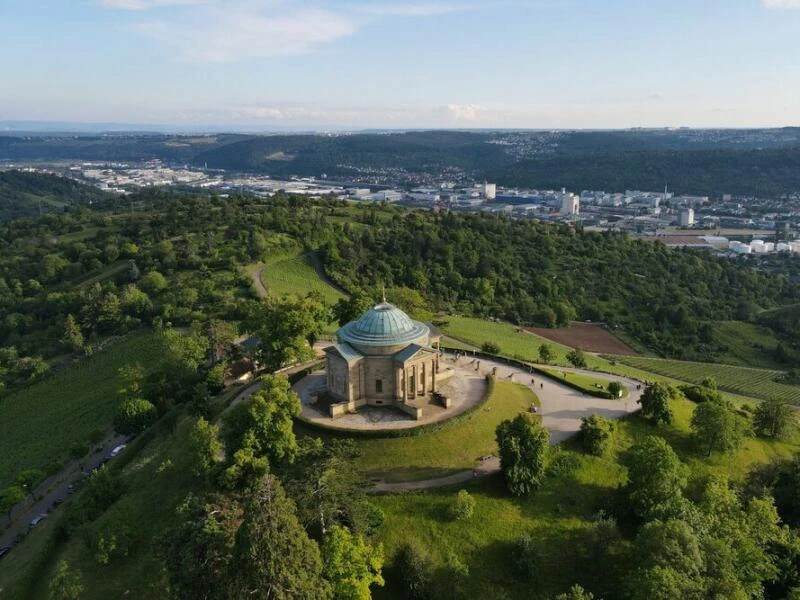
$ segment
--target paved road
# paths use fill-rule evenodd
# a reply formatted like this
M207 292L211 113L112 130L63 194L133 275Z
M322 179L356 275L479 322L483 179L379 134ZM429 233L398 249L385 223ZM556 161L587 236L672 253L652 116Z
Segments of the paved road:
M56 500L62 500L67 498L69 485L78 481L83 477L81 467L85 470L91 470L99 466L113 448L125 442L127 438L123 436L115 436L98 446L99 450L80 461L71 461L58 473L52 476L40 484L34 491L33 496L34 500L27 499L12 511L12 521L10 527L4 514L1 518L4 529L0 535L0 547L14 545L14 541L18 535L27 533L29 524L32 519L41 514L48 514L55 506Z
M597 398L583 393L527 370L480 358L480 372L489 374L496 366L497 370L495 375L498 380L510 380L524 385L536 393L541 403L539 410L543 424L551 433L551 445L556 444L572 436L579 430L582 417L596 414L611 419L616 419L639 410L638 400L644 388L637 390L638 380L578 369L557 367L557 371L590 375L599 379L622 382L629 390L628 397L618 400ZM394 483L378 482L369 488L369 492L399 492L426 489L463 483L477 477L483 477L499 472L501 464L496 456L478 463L474 469L467 469L445 477L412 482ZM458 360L458 365L475 364L470 356Z

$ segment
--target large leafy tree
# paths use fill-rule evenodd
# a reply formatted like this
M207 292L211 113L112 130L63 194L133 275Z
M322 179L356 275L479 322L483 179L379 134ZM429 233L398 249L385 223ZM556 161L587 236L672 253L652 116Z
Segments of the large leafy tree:
M352 440L334 439L324 443L319 438L303 438L297 458L285 475L287 490L298 506L298 516L305 527L324 537L331 526L337 524L348 524L357 532L368 529L369 524L364 522L368 508L362 488L363 478L356 466L358 451Z
M656 382L648 385L638 401L641 406L641 413L643 417L650 419L653 423L657 425L661 423L671 423L673 419L673 415L669 403L676 393L673 387L660 382Z
M322 551L324 565L323 576L330 582L334 599L339 600L369 600L371 596L370 587L373 585L382 586L384 582L381 572L383 564L383 552L381 546L372 546L366 543L362 536L350 532L346 527L334 525L323 540Z
M288 297L280 299L268 297L262 302L251 305L246 320L246 327L258 336L260 343L257 356L267 370L274 371L288 363L304 360L313 357L313 345L325 326L331 319L330 309L319 294L311 293L302 298Z
M22 486L17 485L13 485L6 488L0 492L0 513L5 513L7 516L9 526L11 522L11 513L14 507L25 499L25 492Z
M324 600L331 597L330 586L323 577L323 564L318 546L308 536L297 518L295 507L276 478L267 474L253 490L245 507L244 520L237 533L234 553L236 597L259 597L280 600Z
M549 440L549 433L534 416L527 413L522 413L513 419L501 422L496 429L496 440L498 445L502 471L509 491L516 496L523 496L536 489L541 483L544 472Z
M257 454L266 457L270 464L276 466L292 462L297 454L298 447L293 428L293 419L300 411L300 401L296 394L292 391L287 377L268 375L261 380L261 388L247 399L233 407L224 419L222 432L226 451L230 457L239 449L250 448Z
M627 456L628 474L628 482L626 488L628 503L635 516L643 521L658 519L666 519L678 516L684 512L686 505L682 492L687 483L688 470L668 443L662 438L655 436L649 436L631 447Z
M740 418L736 415L721 401L709 401L699 404L695 407L691 423L698 445L710 456L713 451L729 452L738 448L741 444L745 430L745 425Z
M753 428L758 434L766 437L777 438L782 437L796 425L795 409L784 401L777 399L770 399L759 404L755 411L753 419Z
M340 299L333 307L333 313L340 326L346 325L345 324L358 318L375 304L374 300L368 295L361 291L357 291L350 296Z
M613 428L613 422L596 414L582 418L579 433L580 440L583 447L586 452L597 456L602 456L607 450L612 440Z

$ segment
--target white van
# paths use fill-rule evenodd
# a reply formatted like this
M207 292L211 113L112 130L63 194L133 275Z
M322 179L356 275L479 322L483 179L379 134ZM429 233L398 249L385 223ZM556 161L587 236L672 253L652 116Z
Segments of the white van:
M121 444L112 449L109 455L111 458L116 457L125 447L126 449L126 444Z

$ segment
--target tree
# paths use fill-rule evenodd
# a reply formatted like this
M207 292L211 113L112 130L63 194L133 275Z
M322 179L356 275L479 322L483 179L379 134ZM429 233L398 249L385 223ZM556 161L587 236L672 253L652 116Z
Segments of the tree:
M312 293L302 298L287 297L279 300L269 296L263 302L250 305L248 316L245 320L247 329L255 333L260 340L260 344L258 352L261 362L268 371L274 371L286 364L301 361L313 357L312 347L317 338L321 334L324 327L331 319L330 311L322 298L317 294Z
M540 362L547 364L551 362L554 358L554 354L549 344L543 343L538 347L538 354Z
M649 436L631 447L627 456L628 476L626 491L629 505L634 515L643 521L650 521L656 519L666 519L679 516L684 510L686 502L682 494L687 482L688 470L665 440L655 436Z
M343 326L349 322L357 319L375 304L373 299L362 291L358 290L351 296L339 299L333 307L333 314L340 326Z
M132 399L126 399L121 402L114 417L114 424L115 430L119 433L128 435L141 433L143 431L157 420L158 416L156 408L150 401L142 398L134 398Z
M168 283L165 277L159 271L150 271L143 276L140 280L139 285L143 290L149 294L155 294L167 288Z
M261 380L261 389L229 411L223 422L223 435L226 451L230 455L239 449L250 447L258 454L265 456L271 465L279 465L293 462L298 450L298 446L293 429L293 417L299 414L301 409L298 396L292 391L287 377L268 375Z
M641 406L641 412L642 416L649 419L656 425L663 423L671 423L673 419L673 415L669 403L674 396L675 392L671 386L656 381L655 383L648 385L638 401Z
M237 531L243 519L243 511L240 503L234 499L218 495L211 495L201 500L191 496L179 507L179 514L182 518L181 524L166 536L163 553L165 567L169 576L171 597L183 600L228 600L233 595L233 551Z
M75 600L79 599L84 589L80 572L75 570L71 569L66 561L62 560L57 563L55 573L48 586L50 600Z
M236 570L235 578L237 589L241 591L236 597L263 597L278 600L323 600L331 597L330 587L322 576L323 566L318 545L310 539L297 519L295 507L275 477L268 473L253 490L245 509L244 520L237 533L233 560Z
M82 351L84 347L84 338L80 328L72 314L68 314L64 323L64 341L70 349L76 352Z
M579 349L572 349L567 355L567 359L574 367L579 368L586 368L587 364L583 351Z
M457 494L455 499L448 509L449 515L452 520L468 520L473 516L476 502L474 498L465 490L461 489Z
M513 495L520 496L528 494L540 485L544 472L550 434L533 415L523 412L512 420L506 420L500 423L496 429L496 439L499 449L501 467L508 489Z
M622 396L624 390L623 386L620 382L616 381L610 381L607 387L608 391L613 398L618 398Z
M568 592L560 594L553 599L555 600L594 600L594 595L591 593L586 591L579 585L575 583Z
M785 402L777 399L769 399L758 405L755 411L753 419L753 426L755 431L760 435L776 439L784 436L796 423L795 411L792 406Z
M400 588L410 600L425 600L431 595L432 571L432 561L426 550L416 542L412 540L403 544L398 551L393 568Z
M607 450L611 442L613 429L613 423L609 420L594 414L582 418L579 432L580 440L585 452L598 456L602 456Z
M695 406L691 424L698 445L705 450L709 457L713 451L730 452L738 448L741 444L744 433L744 426L739 417L727 408L722 402L714 401L708 401Z
M0 512L5 513L7 517L9 526L11 523L11 514L14 507L25 499L25 491L20 485L13 485L4 489L0 494Z
M297 457L291 468L286 470L285 478L287 490L298 506L298 515L305 528L324 537L329 527L335 524L346 524L357 533L370 533L372 513L365 499L362 477L356 465L359 452L353 440L332 439L325 443L317 438L302 438Z
M197 476L207 474L218 461L222 451L222 445L218 439L219 429L217 425L210 423L204 418L200 417L195 422L189 435L189 453L193 471Z
M362 536L351 533L346 527L334 525L323 540L322 551L324 567L322 573L331 585L334 600L369 600L371 596L370 585L383 586L384 580L380 573L383 563L383 551L381 546L374 547L366 544Z

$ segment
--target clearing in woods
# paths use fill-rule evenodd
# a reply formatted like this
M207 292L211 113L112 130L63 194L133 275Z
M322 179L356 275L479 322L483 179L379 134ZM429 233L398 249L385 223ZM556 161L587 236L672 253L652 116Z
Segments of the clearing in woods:
M551 340L557 343L591 352L622 355L636 355L637 353L621 340L606 329L601 324L593 323L572 323L568 327L560 328L525 327L525 329L537 335Z

